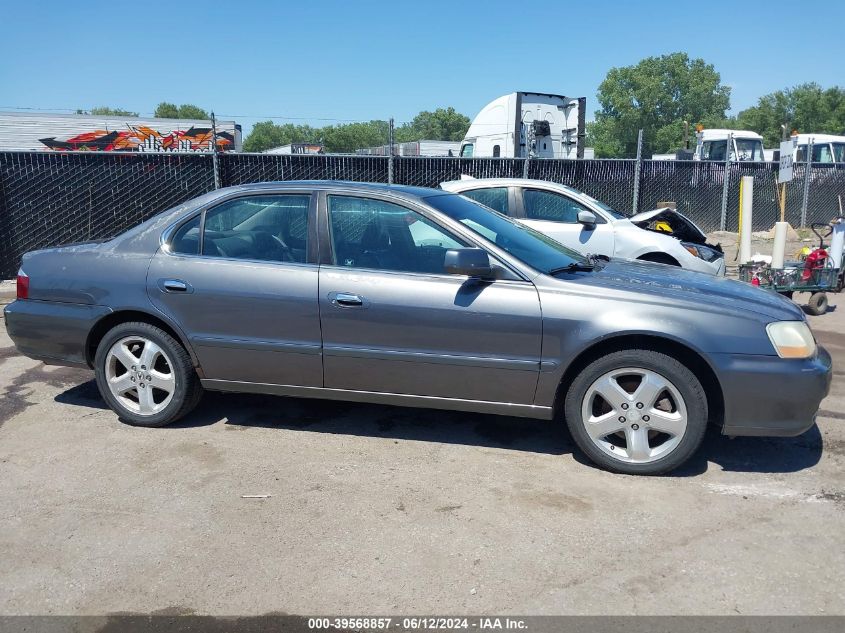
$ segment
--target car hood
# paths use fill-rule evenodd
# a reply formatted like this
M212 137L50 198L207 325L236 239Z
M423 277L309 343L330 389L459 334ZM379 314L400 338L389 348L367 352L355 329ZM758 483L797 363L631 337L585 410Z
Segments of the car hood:
M650 223L662 221L669 225L672 230L672 233L664 233L684 241L701 244L705 244L707 238L703 231L693 222L688 218L680 213L670 208L660 208L636 214L630 217L630 221L641 228L647 228Z
M715 309L721 311L752 313L764 316L766 320L805 320L804 314L796 304L773 292L764 290L739 281L660 264L614 258L602 267L589 272L577 274L577 282L591 287L636 292L649 300L684 309Z

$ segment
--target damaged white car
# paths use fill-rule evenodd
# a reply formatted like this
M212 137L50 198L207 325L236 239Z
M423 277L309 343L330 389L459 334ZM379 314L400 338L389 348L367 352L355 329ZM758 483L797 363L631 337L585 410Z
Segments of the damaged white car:
M651 210L628 217L605 204L573 188L552 182L521 179L469 179L441 183L441 189L463 195L517 220L565 245L585 254L609 258L635 259L677 266L714 275L725 275L725 261L721 246L707 243L706 235L691 220L669 208Z

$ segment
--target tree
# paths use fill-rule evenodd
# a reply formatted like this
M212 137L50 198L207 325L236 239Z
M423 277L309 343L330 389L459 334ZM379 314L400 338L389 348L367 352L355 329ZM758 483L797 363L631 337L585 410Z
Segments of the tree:
M206 120L210 119L209 113L203 109L193 104L183 104L179 106L168 102L160 102L156 108L154 116L158 118L191 119L197 119Z
M719 73L701 58L691 59L686 53L677 52L659 57L649 57L632 66L611 69L599 87L597 97L601 108L595 112L595 122L589 126L590 139L599 157L633 157L636 153L638 129L644 129L643 156L649 156L653 153L668 152L680 148L683 136L683 121L688 121L692 127L699 122L709 127L722 122L729 107L730 88L722 85Z
M463 139L471 122L468 117L458 112L452 107L439 108L433 112L423 111L416 115L413 120L398 127L395 131L396 142L428 140L459 141Z
M833 87L826 89L815 83L806 83L769 94L761 97L756 105L740 112L737 117L736 128L752 130L762 135L766 146L776 147L782 138L781 125L786 125L788 133L795 129L800 132L815 133L845 134L845 90L841 87Z
M388 142L389 132L389 122L380 120L374 120L367 122L358 122L324 127L321 131L324 145L327 152L332 153L351 153L358 149L384 145Z
M386 145L389 137L389 122L382 120L374 120L367 122L356 122L316 128L307 125L275 124L270 120L256 124L244 142L244 151L259 152L290 143L308 142L323 143L327 152L338 153L351 153L355 150ZM437 140L462 140L469 126L470 120L450 107L437 109L433 112L422 111L413 120L396 128L394 136L396 142L416 141L424 139ZM175 108L172 104L160 104L160 106L171 106Z
M244 151L251 152L261 152L276 147L292 143L311 142L318 142L321 137L321 131L306 125L299 125L289 124L277 125L270 121L256 123L244 142Z
M90 111L77 110L77 114L82 114L106 116L118 116L137 117L139 116L137 112L133 112L119 108L114 108L102 106L92 108Z

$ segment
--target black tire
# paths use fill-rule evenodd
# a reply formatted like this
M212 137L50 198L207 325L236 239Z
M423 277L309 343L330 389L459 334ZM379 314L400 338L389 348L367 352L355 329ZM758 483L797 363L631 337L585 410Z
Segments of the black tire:
M824 292L818 292L811 295L807 305L807 312L812 315L817 316L823 315L827 312L829 304L827 294Z
M707 426L708 416L707 398L699 380L691 370L671 356L650 350L632 349L612 353L597 359L580 372L569 386L564 403L564 413L567 425L576 444L591 461L602 468L616 473L638 475L658 475L676 469L688 460L699 448L703 440ZM612 457L596 446L586 431L582 417L581 406L588 389L600 377L611 371L623 368L639 368L658 373L673 384L684 400L688 416L686 429L678 445L666 455L650 463L628 463Z
M142 322L128 322L116 326L105 335L98 345L95 357L95 376L97 385L102 397L122 422L132 425L147 427L162 427L179 420L195 408L202 396L203 390L189 355L183 346L168 333L153 325ZM119 402L108 388L106 374L106 364L108 353L112 346L121 339L129 336L141 336L157 344L168 357L175 380L175 386L172 399L163 410L153 415L145 416L132 412Z
M637 258L641 261L646 261L646 262L663 264L678 267L682 266L677 260L670 256L662 253L648 253Z

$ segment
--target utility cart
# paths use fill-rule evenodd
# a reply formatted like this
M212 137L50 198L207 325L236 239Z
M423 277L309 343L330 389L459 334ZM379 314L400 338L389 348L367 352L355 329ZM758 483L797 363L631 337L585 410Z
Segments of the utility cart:
M831 223L812 223L811 228L819 239L819 247L799 261L785 262L783 268L772 268L769 263L760 261L743 264L739 266L739 277L741 281L777 292L791 299L794 292L811 292L807 310L812 315L824 315L828 308L827 292L841 292L845 278L842 263L842 239L834 239L830 254L825 248L824 239L845 228L842 217ZM823 235L818 230L827 228L827 232Z

